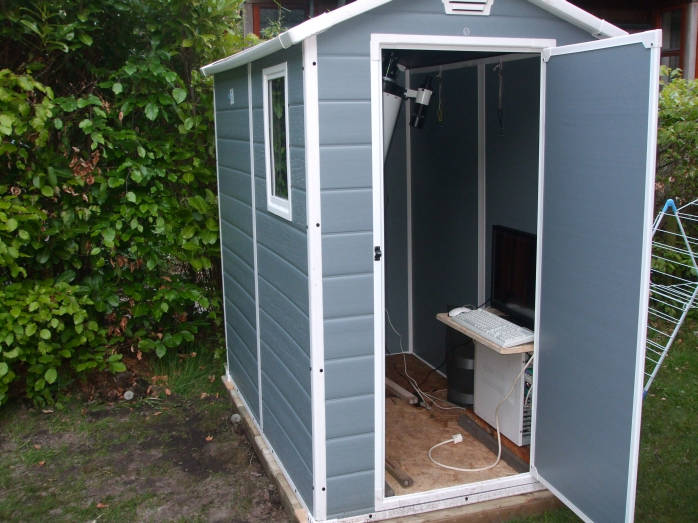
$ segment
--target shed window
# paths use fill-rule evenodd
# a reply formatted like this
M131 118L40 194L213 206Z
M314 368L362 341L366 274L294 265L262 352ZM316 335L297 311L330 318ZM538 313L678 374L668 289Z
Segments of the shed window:
M289 153L287 68L286 62L263 70L264 83L265 147L267 198L267 207L269 211L291 221L291 187Z

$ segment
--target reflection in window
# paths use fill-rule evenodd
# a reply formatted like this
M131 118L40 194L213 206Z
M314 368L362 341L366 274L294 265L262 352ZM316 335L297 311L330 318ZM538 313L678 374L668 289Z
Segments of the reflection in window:
M273 170L273 181L272 194L277 197L288 199L286 152L286 123L285 100L285 78L282 77L269 80L270 103L269 108L270 112L269 117L271 124L271 155Z

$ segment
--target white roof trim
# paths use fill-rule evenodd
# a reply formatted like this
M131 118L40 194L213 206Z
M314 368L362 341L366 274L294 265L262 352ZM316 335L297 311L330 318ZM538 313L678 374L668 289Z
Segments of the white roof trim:
M319 34L340 23L390 2L391 0L357 0L344 6L310 19L288 30L274 38L225 58L216 61L201 68L204 75L211 75L241 66L269 55L281 49L285 49L301 42L311 36ZM538 7L549 12L562 19L587 31L595 37L600 38L627 35L626 31L579 8L564 0L526 0Z

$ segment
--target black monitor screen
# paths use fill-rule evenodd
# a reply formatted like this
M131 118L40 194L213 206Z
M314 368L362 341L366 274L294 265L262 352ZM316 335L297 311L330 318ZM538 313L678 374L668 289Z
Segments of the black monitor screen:
M493 229L492 249L491 302L492 306L508 315L514 322L532 329L534 322L536 263L536 235L501 226L495 225Z

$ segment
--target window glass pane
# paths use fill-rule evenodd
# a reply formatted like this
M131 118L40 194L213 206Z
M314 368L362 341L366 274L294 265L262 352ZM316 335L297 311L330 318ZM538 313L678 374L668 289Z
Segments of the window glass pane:
M662 14L663 46L663 51L672 50L678 50L681 46L681 33L682 17L683 9L673 9Z
M285 78L281 77L269 80L269 108L270 112L269 117L271 137L271 152L273 181L272 194L280 198L288 199L287 173L286 133Z

